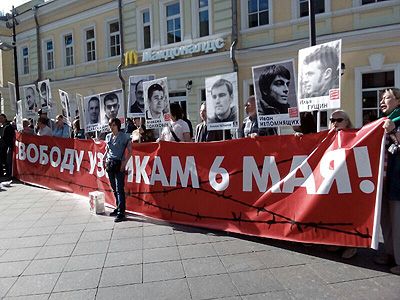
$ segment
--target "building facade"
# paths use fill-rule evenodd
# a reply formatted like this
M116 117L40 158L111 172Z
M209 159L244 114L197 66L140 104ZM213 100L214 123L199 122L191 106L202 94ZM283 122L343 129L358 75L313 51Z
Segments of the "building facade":
M179 101L194 124L199 121L198 109L206 94L204 81L206 77L237 71L240 111L243 118L243 103L253 92L251 67L294 58L296 67L298 50L309 46L308 4L306 0L122 0L67 1L55 0L40 3L32 9L33 5L24 5L24 11L19 12L17 31L17 43L20 86L31 84L46 78L50 79L54 98L58 98L57 90L62 89L73 95L78 93L84 96L124 87L126 99L128 92L128 77L134 75L154 74L158 78L167 77L171 102ZM360 127L366 122L379 117L379 91L387 87L400 86L400 0L315 0L317 44L342 39L342 61L345 65L341 90L342 108L348 112L355 126ZM12 81L12 64L2 59L2 94L7 98L7 81ZM327 125L325 117L322 121L322 128ZM4 52L1 57L12 57ZM5 30L1 24L2 34Z

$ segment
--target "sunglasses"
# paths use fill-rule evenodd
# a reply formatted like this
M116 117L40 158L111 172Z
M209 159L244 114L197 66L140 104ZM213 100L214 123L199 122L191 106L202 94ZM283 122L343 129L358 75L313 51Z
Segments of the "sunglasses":
M345 120L344 119L344 118L330 118L330 122L332 123L337 122L335 123L340 123Z

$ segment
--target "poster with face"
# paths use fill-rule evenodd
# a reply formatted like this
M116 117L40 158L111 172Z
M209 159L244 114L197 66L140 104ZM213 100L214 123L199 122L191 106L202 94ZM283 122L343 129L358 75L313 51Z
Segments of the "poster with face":
M206 96L207 118L207 130L217 130L238 128L238 97L237 74L236 72L205 78Z
M20 101L17 101L17 108L16 119L16 123L17 131L21 132L22 130L23 132L23 105L22 100L18 100Z
M66 123L70 126L71 126L72 121L71 116L70 101L68 93L64 91L59 89L60 103L61 101L62 110L62 114Z
M25 85L27 86L23 86L24 96L22 100L24 101L25 107L25 111L26 115L30 115L35 114L35 112L37 109L37 97L36 86L34 85Z
M110 118L116 118L120 119L121 123L121 128L125 128L125 111L122 90L115 90L100 94L100 122L102 126L102 131L109 131L108 125Z
M145 106L145 113L146 127L150 129L156 128L160 128L164 126L166 122L170 120L169 96L168 91L168 84L167 79L165 76L164 78L156 79L151 81L147 81L143 83L144 96Z
M75 95L76 103L76 107L77 113L79 117L80 128L85 130L86 132L86 122L84 106L84 99L82 95L78 94Z
M9 92L10 104L12 111L16 112L17 108L16 90L15 84L10 82L8 82Z
M296 80L293 60L290 60L252 67L253 81L256 100L256 106L258 125L261 128L282 126L285 125L296 126L300 125L298 108L295 84Z
M298 59L298 64L299 80L298 87L299 107L300 111L309 111L333 109L340 108L341 55L341 40L337 40L330 42L299 50Z
M52 98L50 86L50 82L47 78L47 80L39 81L38 84L39 98L39 102L37 103L38 107L38 109L42 109L43 111L47 111L51 110L52 104Z
M86 120L85 121L85 131L88 132L93 132L99 130L100 130L99 127L101 122L100 111L100 95L98 94L94 94L96 95L92 95L84 97L83 100L82 107L83 105L83 113L84 117L82 119Z
M130 117L144 117L145 115L144 101L143 82L152 80L156 79L154 75L143 75L139 76L129 76L129 90L127 116Z

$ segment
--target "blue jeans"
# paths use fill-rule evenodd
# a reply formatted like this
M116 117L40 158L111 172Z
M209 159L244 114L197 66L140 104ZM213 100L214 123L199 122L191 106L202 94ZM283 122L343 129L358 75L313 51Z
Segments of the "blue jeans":
M126 206L125 203L125 195L124 186L125 172L119 172L108 172L108 174L111 186L116 200L117 212L118 215L124 215Z

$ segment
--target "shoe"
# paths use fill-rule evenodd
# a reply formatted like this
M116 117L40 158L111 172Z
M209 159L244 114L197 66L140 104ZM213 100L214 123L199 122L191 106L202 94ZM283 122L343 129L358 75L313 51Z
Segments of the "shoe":
M126 219L125 215L123 215L119 214L119 216L118 214L114 220L114 222L117 222L115 223L125 221Z
M386 254L382 254L378 256L377 255L374 259L374 262L379 265L388 265L392 263L393 261L393 256Z
M110 216L117 216L118 212L115 208L115 210L108 215Z
M357 248L356 248L350 247L352 248L347 248L343 251L342 256L343 259L350 259L356 255L357 253Z
M390 271L392 273L396 275L400 275L400 265L398 265L396 266L391 268Z

